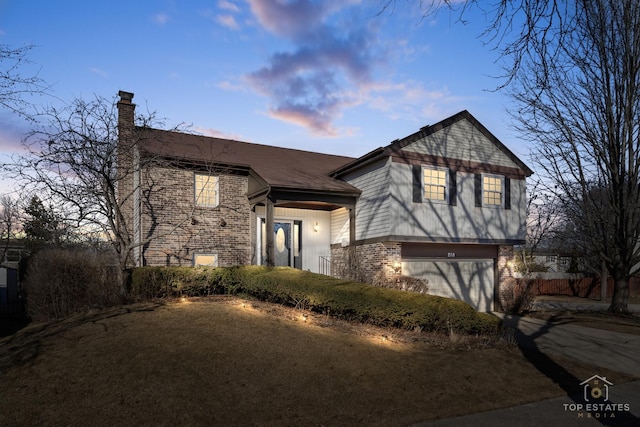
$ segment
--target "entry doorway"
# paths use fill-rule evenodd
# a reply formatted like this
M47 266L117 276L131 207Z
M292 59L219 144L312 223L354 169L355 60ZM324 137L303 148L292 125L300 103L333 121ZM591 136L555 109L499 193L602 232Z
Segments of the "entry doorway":
M274 266L287 266L302 269L302 221L298 220L275 220L273 230L274 254ZM267 257L266 248L266 222L264 218L261 218L260 236L258 240L261 244L262 264L265 266Z

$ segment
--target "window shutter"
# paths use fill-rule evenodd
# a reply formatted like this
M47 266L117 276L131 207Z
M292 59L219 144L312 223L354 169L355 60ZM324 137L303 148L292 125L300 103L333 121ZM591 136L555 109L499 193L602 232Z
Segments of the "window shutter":
M482 205L482 175L480 174L475 174L474 177L474 182L475 202L475 206L477 207L481 207Z
M457 176L456 171L449 169L449 204L453 206L457 206Z
M505 204L504 208L508 210L511 209L511 191L510 178L506 177L505 176L504 182L505 186L504 193L505 200Z
M413 177L412 181L413 197L413 203L421 203L423 200L423 176L422 167L419 165L412 165L412 173Z

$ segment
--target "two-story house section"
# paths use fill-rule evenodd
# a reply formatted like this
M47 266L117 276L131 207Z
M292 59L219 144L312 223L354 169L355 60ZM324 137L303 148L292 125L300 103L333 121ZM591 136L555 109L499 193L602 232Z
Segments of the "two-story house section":
M117 187L125 218L121 219L134 241L131 265L201 265L226 266L250 264L284 266L326 273L340 260L354 256L370 278L383 276L392 281L400 275L426 278L430 293L462 299L480 310L491 310L513 245L525 242L525 179L533 172L466 111L355 159L348 157L134 126L133 94L121 91L118 104L119 132L118 170L123 176Z
M355 212L355 244L372 259L391 255L386 268L401 269L401 274L427 279L430 293L464 300L483 312L493 309L501 276L513 246L524 243L526 231L526 178L533 172L468 112L464 111L368 154L335 170L333 175L361 190Z

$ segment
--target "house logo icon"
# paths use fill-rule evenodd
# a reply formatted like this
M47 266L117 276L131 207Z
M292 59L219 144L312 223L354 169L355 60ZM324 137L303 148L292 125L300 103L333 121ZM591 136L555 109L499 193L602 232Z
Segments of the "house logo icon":
M580 383L581 386L583 386L583 397L586 403L592 400L601 400L605 402L608 401L608 392L609 386L613 386L613 383L607 380L606 377L602 377L598 375L595 375Z

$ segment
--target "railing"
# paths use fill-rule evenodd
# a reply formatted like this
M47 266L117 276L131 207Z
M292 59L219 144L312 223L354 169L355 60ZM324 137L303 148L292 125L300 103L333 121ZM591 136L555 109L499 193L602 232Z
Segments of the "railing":
M320 256L319 259L319 273L324 275L331 276L332 276L332 268L331 257L324 256Z

